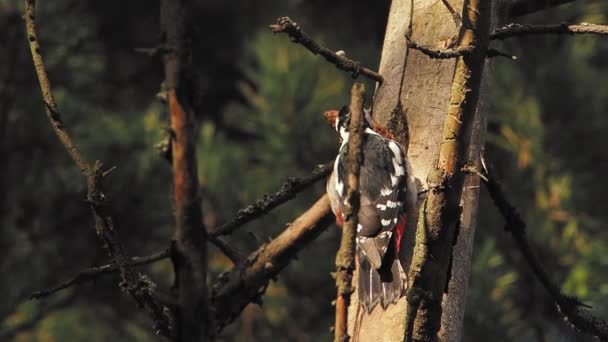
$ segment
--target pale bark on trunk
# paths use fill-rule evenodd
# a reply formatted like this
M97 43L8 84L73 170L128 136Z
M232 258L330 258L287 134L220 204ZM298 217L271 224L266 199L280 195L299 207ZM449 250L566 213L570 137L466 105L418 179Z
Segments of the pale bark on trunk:
M374 101L374 120L391 130L400 142L408 147L408 155L421 188L428 188L427 176L434 168L439 152L457 59L438 60L430 58L415 50L407 49L405 36L411 24L411 39L421 45L444 49L457 40L460 29L454 21L452 15L441 0L393 0L390 11L379 70L385 81L377 90ZM460 232L453 253L453 264L448 294L444 295L443 302L442 329L439 336L442 341L459 341L462 334L462 325L477 212L478 193L478 179L466 176L461 203L463 207ZM405 297L384 311L377 306L370 315L357 311L358 301L355 290L349 312L349 334L357 341L402 341L404 337L407 302ZM483 142L486 122L479 111L476 116L470 143L469 158L471 164L476 165ZM408 217L408 226L402 246L403 252L401 257L405 266L409 267L413 253L417 216L417 212ZM461 15L464 0L449 0L452 7Z

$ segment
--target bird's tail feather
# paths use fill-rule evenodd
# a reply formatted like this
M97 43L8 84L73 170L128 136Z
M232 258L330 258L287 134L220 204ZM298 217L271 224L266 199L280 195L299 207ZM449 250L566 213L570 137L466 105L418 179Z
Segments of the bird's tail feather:
M358 295L360 304L369 314L378 303L385 310L391 303L396 303L405 292L407 285L407 279L404 271L398 258L395 257L383 260L382 267L374 269L360 249L358 249L359 274L358 289Z

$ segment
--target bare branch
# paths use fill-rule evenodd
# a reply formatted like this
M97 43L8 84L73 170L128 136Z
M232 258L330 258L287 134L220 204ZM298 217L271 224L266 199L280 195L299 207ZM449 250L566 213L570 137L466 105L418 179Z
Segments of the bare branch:
M462 24L462 18L450 3L449 0L442 0L443 3L446 7L452 16L455 24L457 28L461 28L460 27Z
M327 177L331 172L333 164L327 163L316 168L311 175L301 178L288 178L277 193L269 196L266 195L247 207L238 211L235 217L230 221L226 223L209 233L210 236L228 235L232 233L238 228L253 220L258 218L268 213L273 209L293 198L299 193L318 181Z
M214 245L227 257L232 261L234 265L236 265L243 261L244 257L239 251L231 247L230 244L221 237L217 236L208 236L209 241Z
M508 200L501 185L496 178L492 169L489 165L484 164L485 168L481 178L485 185L496 207L506 221L505 230L510 232L517 246L536 277L556 303L559 311L576 330L593 335L602 340L608 340L608 322L596 317L583 307L589 307L580 302L576 297L568 296L562 293L559 286L554 283L535 255L526 238L526 224L517 210Z
M321 46L317 43L309 36L305 32L301 30L300 26L293 21L288 17L279 17L276 24L270 25L271 30L275 33L287 33L293 42L301 44L314 54L318 54L325 58L327 61L333 64L340 69L351 73L354 78L357 78L360 74L365 76L380 83L383 83L383 77L378 73L360 65L359 62L354 61L345 57L344 55L335 53L327 48Z
M490 38L494 40L503 40L509 38L533 35L554 34L570 34L568 35L582 34L608 35L608 25L600 25L587 23L575 24L564 23L554 25L531 25L512 23L497 29L496 29L491 33Z
M53 96L51 87L40 51L35 23L35 0L24 0L25 6L24 16L27 35L34 65L46 108L46 114L53 129L68 153L86 179L87 187L87 201L94 216L97 233L103 242L109 255L120 272L122 280L120 284L122 289L128 292L136 301L139 305L145 307L152 317L155 323L155 331L168 337L171 324L171 320L165 307L158 302L154 296L153 291L154 285L150 279L127 267L129 259L124 251L123 247L116 237L116 230L111 217L107 212L107 206L106 197L103 192L101 183L103 176L102 164L97 160L92 166L84 159L66 130L57 110L57 105Z
M344 210L344 222L340 247L336 256L336 285L337 289L334 342L348 341L349 337L347 332L348 308L352 291L352 280L355 267L355 242L358 220L358 214L360 205L359 188L359 182L360 168L363 157L362 153L363 137L363 107L365 86L361 83L355 83L351 90L351 97L350 108L351 118L349 130L348 155L347 154L348 166L346 204Z
M68 288L75 285L79 285L94 280L103 275L115 273L119 271L119 268L114 264L106 264L101 266L90 268L79 272L78 274L66 281L49 289L45 289L40 291L35 292L30 295L30 299L39 299L46 297L64 289ZM169 257L169 249L164 250L145 257L134 257L130 258L126 266L131 267L149 264Z
M408 40L407 45L410 48L417 50L421 52L427 56L434 59L448 59L461 57L465 55L469 54L474 50L474 46L463 46L452 49L445 49L443 50L439 49L435 49L427 47L421 46L414 42L415 41Z
M311 242L333 222L328 196L324 195L310 208L291 223L280 235L251 254L245 261L228 272L221 275L213 286L212 304L214 309L216 333L220 332L225 326L233 321L250 302L261 303L261 298L270 280L275 278L291 261L296 258L296 254Z

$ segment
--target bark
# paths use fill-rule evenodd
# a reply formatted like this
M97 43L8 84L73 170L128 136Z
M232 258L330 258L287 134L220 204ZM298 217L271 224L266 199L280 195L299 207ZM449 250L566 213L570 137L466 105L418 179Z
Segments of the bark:
M391 6L379 71L384 76L384 83L377 89L374 105L374 119L379 123L386 126L402 144L408 148L408 155L421 188L428 188L427 176L436 168L447 112L451 103L461 103L455 98L451 101L453 80L458 69L456 59L431 59L420 52L407 48L406 34L410 34L411 40L421 45L441 49L463 46L466 41L457 21L443 2L430 0L394 0ZM462 228L454 246L454 255L448 294L443 297L442 305L444 310L441 340L456 341L460 339L465 298L469 272L478 194L477 187L462 191L464 182L466 187L475 187L475 181L462 176L459 186L451 196L453 205L462 203ZM377 307L370 315L361 314L355 319L354 315L359 302L354 294L350 308L349 331L352 335L357 324L356 341L404 341L405 319L408 304L405 297L385 311ZM468 127L475 121L475 134L464 134L464 145L470 145L469 155L475 164L485 130L485 121L479 113L475 119L470 115ZM408 271L414 248L417 213L411 213L403 243L403 254L401 258ZM433 281L440 297L445 286L450 253L441 253L443 257L437 271L441 276ZM449 241L450 249L453 241L458 216L453 213L452 228L442 241ZM459 13L463 13L463 0L453 0L449 3ZM475 113L476 96L469 99L467 111ZM459 88L465 93L469 89L477 93L479 86L477 85ZM484 64L478 55L475 62L479 68ZM466 159L463 153L459 159L460 163ZM488 34L489 30L486 25L483 30ZM451 168L456 171L457 165L453 164Z
M196 73L191 64L192 57L191 42L193 38L191 30L193 26L190 20L191 4L189 0L162 0L161 5L162 31L166 46L164 58L165 78L168 97L168 108L172 133L172 159L176 226L175 235L175 245L172 251L172 257L175 273L174 289L177 293L176 324L173 336L174 341L200 341L206 335L207 315L207 287L206 283L207 253L205 229L203 225L195 146L196 142L195 94L196 90L195 81Z

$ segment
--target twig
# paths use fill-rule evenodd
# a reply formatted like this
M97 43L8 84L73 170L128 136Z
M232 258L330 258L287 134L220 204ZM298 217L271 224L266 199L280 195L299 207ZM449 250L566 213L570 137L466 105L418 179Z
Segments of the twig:
M337 291L334 342L348 341L347 324L348 308L352 291L352 279L355 266L355 243L360 203L359 190L359 182L360 168L363 157L362 149L363 141L363 107L365 87L362 83L355 83L351 90L351 97L350 108L351 118L349 130L348 154L347 155L348 167L346 203L344 210L344 222L340 247L336 256L336 283Z
M452 49L447 49L443 50L437 49L421 46L414 42L415 41L408 40L407 44L409 48L417 50L421 52L427 56L434 59L448 59L461 57L470 53L473 52L474 48L473 46L469 46L459 47Z
M210 242L214 245L225 255L232 261L235 266L244 260L244 256L238 251L230 246L231 245L219 236L209 236L208 238Z
M276 24L270 25L271 30L275 33L285 33L290 37L293 42L301 44L314 54L318 54L325 58L327 61L333 64L340 69L351 73L353 78L357 78L360 74L381 83L383 82L383 77L378 73L360 65L360 63L347 58L341 54L337 54L330 50L321 46L317 43L309 36L305 32L301 30L300 26L293 21L288 17L279 17Z
M531 268L534 274L555 302L559 311L576 330L591 334L604 341L608 341L608 322L596 317L583 307L588 307L579 301L576 297L568 296L562 293L560 289L551 279L535 255L526 238L526 224L515 207L509 202L502 187L495 177L493 170L484 163L484 171L481 173L486 176L482 180L486 187L496 207L506 221L505 230L510 232L515 241L518 248Z
M461 17L451 4L450 5L449 0L442 0L443 3L446 7L452 16L455 24L457 28L460 28L462 24L462 19Z
M491 33L490 38L494 40L503 40L509 38L532 35L553 34L567 34L571 35L578 34L585 34L608 35L608 25L600 25L587 23L575 24L576 25L565 23L554 25L528 25L512 23L497 29L496 29Z
M95 225L98 235L104 243L109 255L120 272L122 280L120 284L122 289L128 292L136 301L139 305L145 307L151 315L155 323L155 332L169 337L171 320L165 307L156 300L153 294L154 283L150 279L127 267L128 259L122 245L116 237L116 231L111 217L107 212L106 197L103 193L101 183L103 176L102 164L97 160L92 166L83 157L65 129L60 117L40 51L35 24L35 0L24 0L25 6L24 16L27 35L34 65L46 108L46 114L53 129L68 153L86 179L87 187L87 199L95 220Z
M215 325L218 334L227 324L232 322L250 302L261 303L261 298L270 280L275 278L291 261L296 258L296 254L323 232L334 220L327 195L324 195L309 209L297 218L277 237L254 252L250 254L246 260L228 272L221 275L213 286L213 292L212 301Z
M280 205L293 198L299 193L318 181L326 178L331 172L333 163L327 163L316 168L311 175L301 178L288 178L286 182L282 185L279 191L272 195L263 197L247 207L238 211L234 218L209 233L210 236L228 235L232 233L238 228L255 219L261 217Z
M46 289L32 293L29 298L32 299L40 299L75 285L79 285L96 279L100 276L115 273L120 269L114 264L107 264L87 269L81 271L73 277L66 281L49 289ZM162 251L145 257L131 257L126 266L131 267L149 264L169 257L169 248Z

